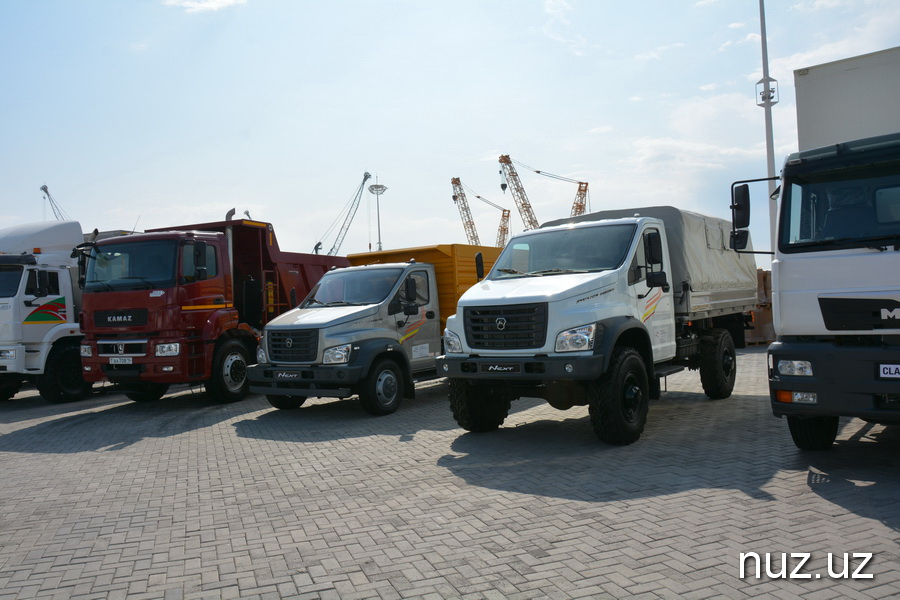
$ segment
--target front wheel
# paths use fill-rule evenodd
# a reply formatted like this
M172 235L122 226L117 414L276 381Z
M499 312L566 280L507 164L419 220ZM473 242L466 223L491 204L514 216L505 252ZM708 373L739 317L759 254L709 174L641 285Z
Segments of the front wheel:
M303 405L307 398L308 397L302 396L270 395L266 395L267 400L272 407L284 410L291 410L296 409Z
M495 390L487 386L474 385L460 379L449 379L449 397L451 408L454 418L460 427L471 432L486 432L498 429L507 418L511 404L510 396L501 390Z
M387 415L395 412L401 403L403 390L403 376L399 367L392 359L382 359L373 366L365 380L359 394L359 400L364 410L370 414L377 416Z
M141 382L143 383L127 384L125 391L125 396L131 400L139 403L154 402L159 400L166 394L169 388L169 384L161 383L153 383Z
M214 355L211 379L207 383L207 389L216 400L221 403L229 403L238 401L244 398L249 392L249 381L247 377L247 367L249 363L249 353L245 345L237 339L224 341L216 350Z
M795 444L801 450L818 451L830 449L836 438L839 424L839 416L825 416L806 418L787 416L790 433Z
M731 334L725 329L714 329L710 336L706 337L701 341L700 352L700 371L701 383L705 393L710 399L721 399L728 398L732 393L736 378L737 364L735 346Z
M597 382L589 383L589 410L591 423L595 433L600 440L610 444L623 445L631 444L640 438L646 423L649 406L649 386L646 368L643 360L638 352L632 348L620 347L615 350L612 356L608 372Z
M20 389L23 380L17 375L7 374L9 375L0 375L0 401L8 400L17 394Z
M55 347L49 353L44 369L44 373L36 378L36 386L41 396L50 403L64 403L80 400L86 397L91 388L92 384L85 381L82 375L82 366L79 347L76 345L69 344Z

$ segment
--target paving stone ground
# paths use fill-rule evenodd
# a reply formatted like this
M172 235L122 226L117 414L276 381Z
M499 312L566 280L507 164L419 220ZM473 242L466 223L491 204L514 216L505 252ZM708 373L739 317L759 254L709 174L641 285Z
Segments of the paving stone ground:
M519 400L502 429L486 434L466 433L452 420L443 379L418 385L418 397L388 417L369 417L354 400L311 400L298 411L277 411L258 395L232 405L218 405L204 394L184 388L156 403L141 404L109 391L75 404L50 405L28 389L0 406L0 599L157 599L280 598L339 599L800 598L808 599L885 598L900 594L900 429L844 420L837 445L825 453L799 452L791 442L785 421L772 417L767 400L764 347L739 350L739 375L734 395L728 400L706 400L695 371L669 377L663 399L653 401L643 439L627 447L606 446L595 438L584 406L560 412L535 399ZM757 579L752 556L741 579L740 556L756 552L763 563Z

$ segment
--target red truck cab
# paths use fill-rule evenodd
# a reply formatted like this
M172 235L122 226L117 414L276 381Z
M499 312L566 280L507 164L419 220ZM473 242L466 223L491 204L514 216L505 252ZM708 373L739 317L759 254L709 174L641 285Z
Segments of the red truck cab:
M136 401L158 400L173 383L204 383L211 395L223 403L239 400L248 393L247 366L254 360L261 327L270 319L294 307L329 268L349 264L343 257L283 252L279 248L271 224L246 220L179 226L79 245L83 291L81 360L86 381L108 380L121 385L127 396Z

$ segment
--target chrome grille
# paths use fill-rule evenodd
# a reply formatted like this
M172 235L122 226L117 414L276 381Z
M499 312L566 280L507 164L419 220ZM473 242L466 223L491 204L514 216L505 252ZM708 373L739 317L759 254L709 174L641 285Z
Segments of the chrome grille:
M465 307L464 317L467 341L470 347L476 349L522 349L539 348L545 343L547 323L547 303L517 305L477 307Z

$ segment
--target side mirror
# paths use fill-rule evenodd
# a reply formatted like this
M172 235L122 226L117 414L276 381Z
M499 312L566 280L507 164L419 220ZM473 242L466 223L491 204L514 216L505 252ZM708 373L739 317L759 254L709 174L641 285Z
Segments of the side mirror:
M743 250L747 248L749 237L749 231L745 229L734 231L732 231L730 237L730 248L733 250Z
M483 254L481 252L477 252L475 257L476 273L477 278L479 281L483 279L485 274Z
M661 236L658 231L652 231L647 233L645 241L645 250L647 263L652 265L657 264L662 264L663 260L663 251L662 247Z
M668 292L670 287L668 283L665 271L660 271L656 272L647 273L646 282L649 288L662 288L664 292Z
M49 285L49 275L47 271L41 270L37 270L37 287L35 297L45 297L48 295Z
M195 277L196 281L206 280L208 276L207 265L207 242L203 241L198 241L194 243L193 252L193 256L195 268Z
M408 304L415 306L416 304L417 293L416 282L412 277L408 277L404 282L404 290L406 298Z
M737 229L744 229L750 226L750 204L749 185L743 184L732 188L732 206L731 204L733 228Z

